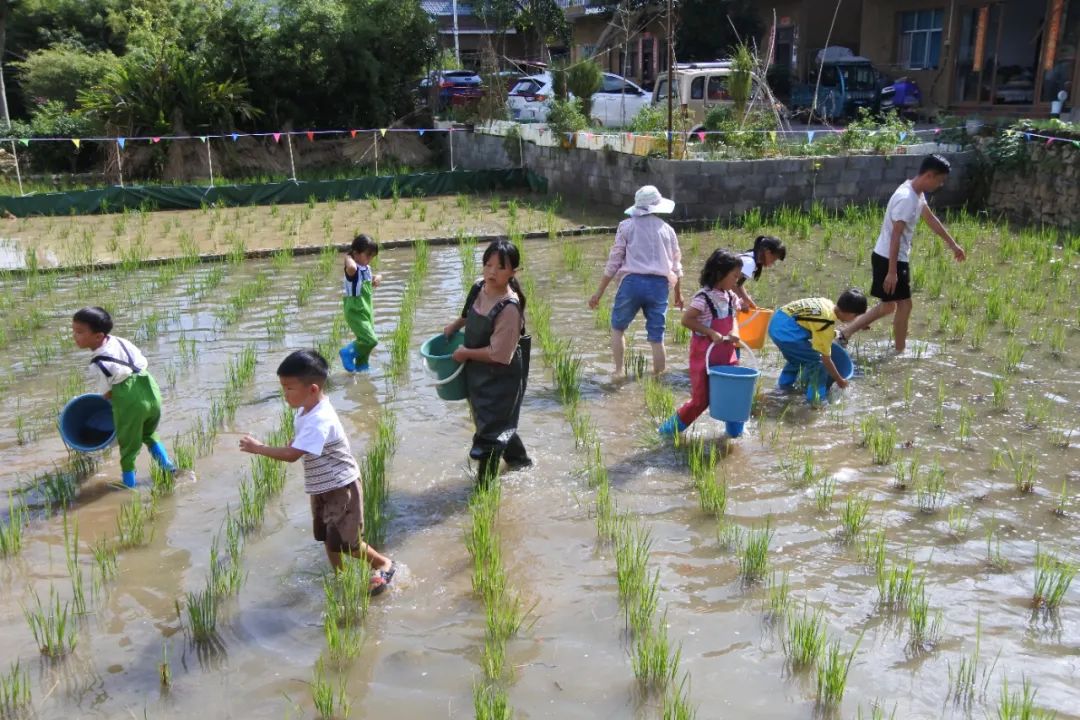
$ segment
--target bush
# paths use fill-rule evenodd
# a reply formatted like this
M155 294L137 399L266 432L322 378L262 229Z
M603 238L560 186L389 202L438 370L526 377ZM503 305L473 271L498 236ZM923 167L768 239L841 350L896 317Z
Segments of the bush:
M582 110L580 97L569 100L553 100L548 117L548 125L551 131L564 136L569 133L579 132L588 128L588 122Z
M118 64L118 58L109 51L92 53L72 44L59 43L50 47L32 52L21 62L12 63L18 74L19 84L27 106L32 107L47 100L60 100L67 109L76 107L78 89L92 86L100 82L108 72Z
M901 136L914 138L914 124L910 121L903 119L894 112L886 113L879 121L865 108L860 108L856 120L852 121L841 135L840 142L841 147L846 150L860 149L880 153L890 152L903 141Z
M582 113L586 119L591 118L592 100L592 95L601 89L603 76L600 66L594 60L586 60L572 65L566 72L566 84L569 92L581 101Z
M746 116L741 123L737 118L736 110L729 106L719 106L710 111L706 117L704 125L706 130L723 133L706 137L706 143L713 148L723 146L731 148L753 157L759 157L765 154L773 142L767 131L778 129L774 114L762 111L755 111Z
M644 133L667 132L667 110L666 105L660 105L652 105L643 107L631 121L627 129L631 132ZM680 134L685 133L689 130L688 123L676 107L673 116L673 131Z
M80 138L95 134L97 127L85 113L69 110L61 100L49 100L34 110L30 122L12 121L11 136L28 138L43 137ZM89 166L99 149L98 144L83 144L77 149L71 142L34 142L21 152L24 158L29 155L31 169L47 172L76 172Z

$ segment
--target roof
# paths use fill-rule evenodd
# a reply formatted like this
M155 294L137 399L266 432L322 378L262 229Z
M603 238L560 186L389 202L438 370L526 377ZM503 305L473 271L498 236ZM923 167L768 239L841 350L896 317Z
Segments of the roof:
M421 5L423 10L432 16L453 16L453 0L421 0ZM471 4L462 0L457 1L457 13L459 17L469 16L474 15Z

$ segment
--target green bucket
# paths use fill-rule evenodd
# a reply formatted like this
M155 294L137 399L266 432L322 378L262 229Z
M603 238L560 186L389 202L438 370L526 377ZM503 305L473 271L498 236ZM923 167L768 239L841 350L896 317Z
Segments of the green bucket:
M429 369L435 371L440 382L436 384L436 392L441 399L453 401L467 399L467 388L464 372L458 372L464 366L452 359L453 351L464 344L464 335L461 331L449 338L441 333L433 336L422 344L420 351Z

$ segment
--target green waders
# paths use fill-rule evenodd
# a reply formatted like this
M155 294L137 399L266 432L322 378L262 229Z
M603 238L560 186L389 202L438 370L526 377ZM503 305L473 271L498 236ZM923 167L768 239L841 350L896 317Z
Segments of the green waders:
M357 338L354 343L355 353L355 364L358 368L368 364L370 354L378 343L373 322L373 284L369 281L360 283L359 295L353 296L344 296L343 301L344 313L348 325Z
M116 435L121 455L121 469L125 472L134 472L135 462L142 444L151 449L161 441L156 432L161 417L161 398L159 389L152 375L144 371L132 375L122 382L111 387L111 399Z

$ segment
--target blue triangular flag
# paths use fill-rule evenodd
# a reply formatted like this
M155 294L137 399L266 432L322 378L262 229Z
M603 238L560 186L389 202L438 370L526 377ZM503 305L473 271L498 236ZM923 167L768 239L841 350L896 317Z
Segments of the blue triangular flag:
M903 131L902 130L899 134L899 138L901 142L903 142L907 136L907 132Z
M422 127L421 129L418 130L420 136L423 136L425 131Z
M232 140L235 142L238 140L238 133L234 132L231 135Z
M815 131L813 130L807 130L808 145L812 143L815 135Z
M117 139L117 143L120 149L124 149L125 146L126 138L122 137L118 137Z
M1025 132L1024 135L1026 141L1030 141L1031 139L1031 133Z

